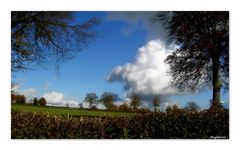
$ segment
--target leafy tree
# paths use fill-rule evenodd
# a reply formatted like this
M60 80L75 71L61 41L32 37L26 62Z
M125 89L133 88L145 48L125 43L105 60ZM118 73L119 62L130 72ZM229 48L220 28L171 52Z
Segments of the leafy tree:
M118 106L113 103L110 103L108 106L108 110L113 111L117 111L118 110Z
M37 98L34 98L33 101L33 105L36 105L34 106L39 105L39 102Z
M139 106L141 105L140 98L137 94L133 94L131 98L130 106L135 110L138 109Z
M104 92L101 97L100 101L108 110L110 106L113 106L114 97L113 96L111 93Z
M79 103L79 107L82 108L83 108L83 104L81 103Z
M99 24L99 20L95 18L90 19L84 23L75 23L74 16L74 12L68 12L60 11L62 12L46 11L12 11L11 16L11 46L12 52L11 59L12 71L23 71L29 69L29 65L33 63L42 64L52 58L56 58L56 64L59 64L59 62L64 61L73 57L75 53L80 51L83 47L88 45L94 42L97 34L93 29L95 25Z
M125 103L121 104L119 107L119 111L126 111L124 112L129 111L132 109Z
M88 103L89 103L89 108L91 108L93 104L96 104L97 102L98 97L97 97L95 93L88 93L88 95L87 93L84 101Z
M152 102L153 102L154 109L155 111L159 111L160 101L158 97L156 96L154 97Z
M14 95L14 97L13 101L18 104L26 104L26 99L24 95Z
M185 110L193 112L199 111L200 110L200 106L195 102L191 101L192 102L188 102L185 107Z
M213 87L213 100L212 107L216 108L220 106L220 92L221 88L228 89L229 73L229 12L210 12L159 12L156 18L161 21L161 22L166 29L168 33L170 38L170 42L175 42L179 46L172 54L168 56L165 62L170 65L170 73L173 77L172 84L181 89L194 91L202 89L206 87Z
M39 100L40 107L41 106L46 106L46 99L43 97L42 96Z
M166 113L172 113L176 114L180 112L182 110L175 104L172 106L168 106L166 109Z

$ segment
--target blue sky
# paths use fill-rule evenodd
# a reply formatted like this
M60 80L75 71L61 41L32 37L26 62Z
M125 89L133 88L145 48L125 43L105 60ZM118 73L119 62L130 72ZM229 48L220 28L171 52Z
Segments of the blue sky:
M67 61L60 65L59 74L58 76L55 70L54 64L48 64L47 69L38 66L35 70L22 73L15 73L11 80L19 83L19 92L26 93L30 90L32 96L40 97L52 92L61 93L65 98L55 96L54 98L59 98L59 101L70 101L81 102L87 93L94 92L99 96L105 91L116 93L123 99L126 97L126 93L131 91L129 90L138 88L129 88L124 90L123 86L126 82L130 82L130 80L126 79L117 80L116 82L110 82L106 79L117 66L121 66L126 69L126 64L129 63L133 66L138 65L137 61L140 56L139 48L145 46L146 50L144 54L150 49L147 45L148 42L157 38L159 33L159 37L163 41L165 40L161 32L155 32L156 25L151 28L151 24L145 20L151 13L144 16L138 16L138 13L128 16L129 14L99 12L82 12L75 14L75 22L83 22L94 16L101 20L101 24L94 28L99 32L104 33L104 37L98 39L94 45L91 45L76 55L74 59ZM201 107L206 108L209 104L212 94L210 89L206 89L204 92L192 94L185 94L181 96L170 96L168 99L175 103L175 102L183 106L189 101L196 101ZM222 95L222 100L226 103L228 103L229 97L228 91ZM132 86L136 84L126 84ZM124 77L122 73L120 77ZM113 73L112 76L117 75Z

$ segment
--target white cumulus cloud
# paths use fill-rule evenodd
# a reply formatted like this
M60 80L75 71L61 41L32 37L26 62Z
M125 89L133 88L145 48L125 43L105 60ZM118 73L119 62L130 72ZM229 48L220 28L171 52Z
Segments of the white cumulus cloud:
M28 99L30 99L36 96L36 89L34 88L27 88L29 89L25 89L20 92L24 95L26 95L24 96Z
M163 95L172 95L177 93L178 91L169 84L171 77L168 73L169 71L169 65L164 62L166 58L174 49L168 49L162 41L158 39L159 40L153 40L149 41L146 45L138 49L138 53L136 57L134 62L119 66L115 67L107 78L108 81L111 82L119 81L124 83L124 88L127 92L127 97L134 93L139 94L144 96Z
M51 93L46 93L42 96L46 99L48 105L49 104L53 104L54 105L63 104L64 100L64 94L63 93L55 92L49 92Z
M69 107L79 107L79 103L78 101L73 99L74 98L65 98L64 94L59 92L54 92L55 91L47 93L46 93L42 96L46 99L47 105L52 106L66 106L68 104Z

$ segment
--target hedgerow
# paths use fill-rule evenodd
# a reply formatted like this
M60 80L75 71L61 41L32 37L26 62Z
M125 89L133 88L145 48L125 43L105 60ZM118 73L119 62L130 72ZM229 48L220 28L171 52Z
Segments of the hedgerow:
M12 130L11 137L14 139L82 139L120 139L124 138L131 139L174 139L178 138L185 139L207 139L213 137L229 138L229 114L227 109L214 112L207 111L197 112L183 112L185 111L162 113L150 113L138 114L132 117L83 117L61 116L46 114L26 112L12 112L12 122L11 126Z

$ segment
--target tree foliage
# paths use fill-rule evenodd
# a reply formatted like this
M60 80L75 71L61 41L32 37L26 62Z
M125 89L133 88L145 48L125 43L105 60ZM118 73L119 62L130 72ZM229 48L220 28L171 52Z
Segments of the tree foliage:
M88 95L87 93L84 101L88 103L89 103L89 108L92 108L93 104L96 104L98 99L97 95L94 93L88 93Z
M195 112L200 110L200 106L195 102L191 101L192 102L188 102L185 107L185 110L192 112Z
M119 107L119 111L126 112L131 110L131 108L125 103L121 104Z
M62 61L64 61L73 57L75 53L80 51L85 46L92 44L95 40L97 33L92 29L95 25L99 24L99 20L95 18L90 19L84 23L75 23L74 16L73 12L63 12L46 11L42 12L38 11L12 11L11 16L11 47L12 51L11 58L12 71L23 71L30 68L29 66L34 63L41 64L45 63L51 58L56 59L56 64Z
M152 104L153 102L154 110L157 111L159 110L160 103L160 100L156 95L153 99Z
M182 108L181 110L178 105L174 104L173 106L168 106L166 109L166 113L171 114L172 113L173 114L177 114L181 112L182 112Z
M18 104L26 104L26 99L24 95L20 95L16 94L17 95L13 94L12 95L12 102L14 102Z
M39 106L39 102L37 98L34 98L33 101L33 105L37 106L38 104Z
M39 100L39 105L42 106L46 106L46 99L43 97L42 96Z
M141 104L140 98L137 94L133 94L131 98L130 106L135 110L138 109Z
M113 103L110 103L107 108L108 110L113 111L118 111L118 106Z
M170 65L170 73L173 79L172 84L179 88L184 90L188 89L194 91L202 89L206 87L213 87L213 106L218 106L220 103L220 91L222 87L228 90L229 70L229 12L159 12L156 19L161 21L161 22L166 29L168 33L170 41L178 45L178 47L172 54L168 56L165 62Z
M105 92L101 95L101 99L100 100L103 105L108 109L109 109L109 107L113 104L114 98L112 94L107 92Z

